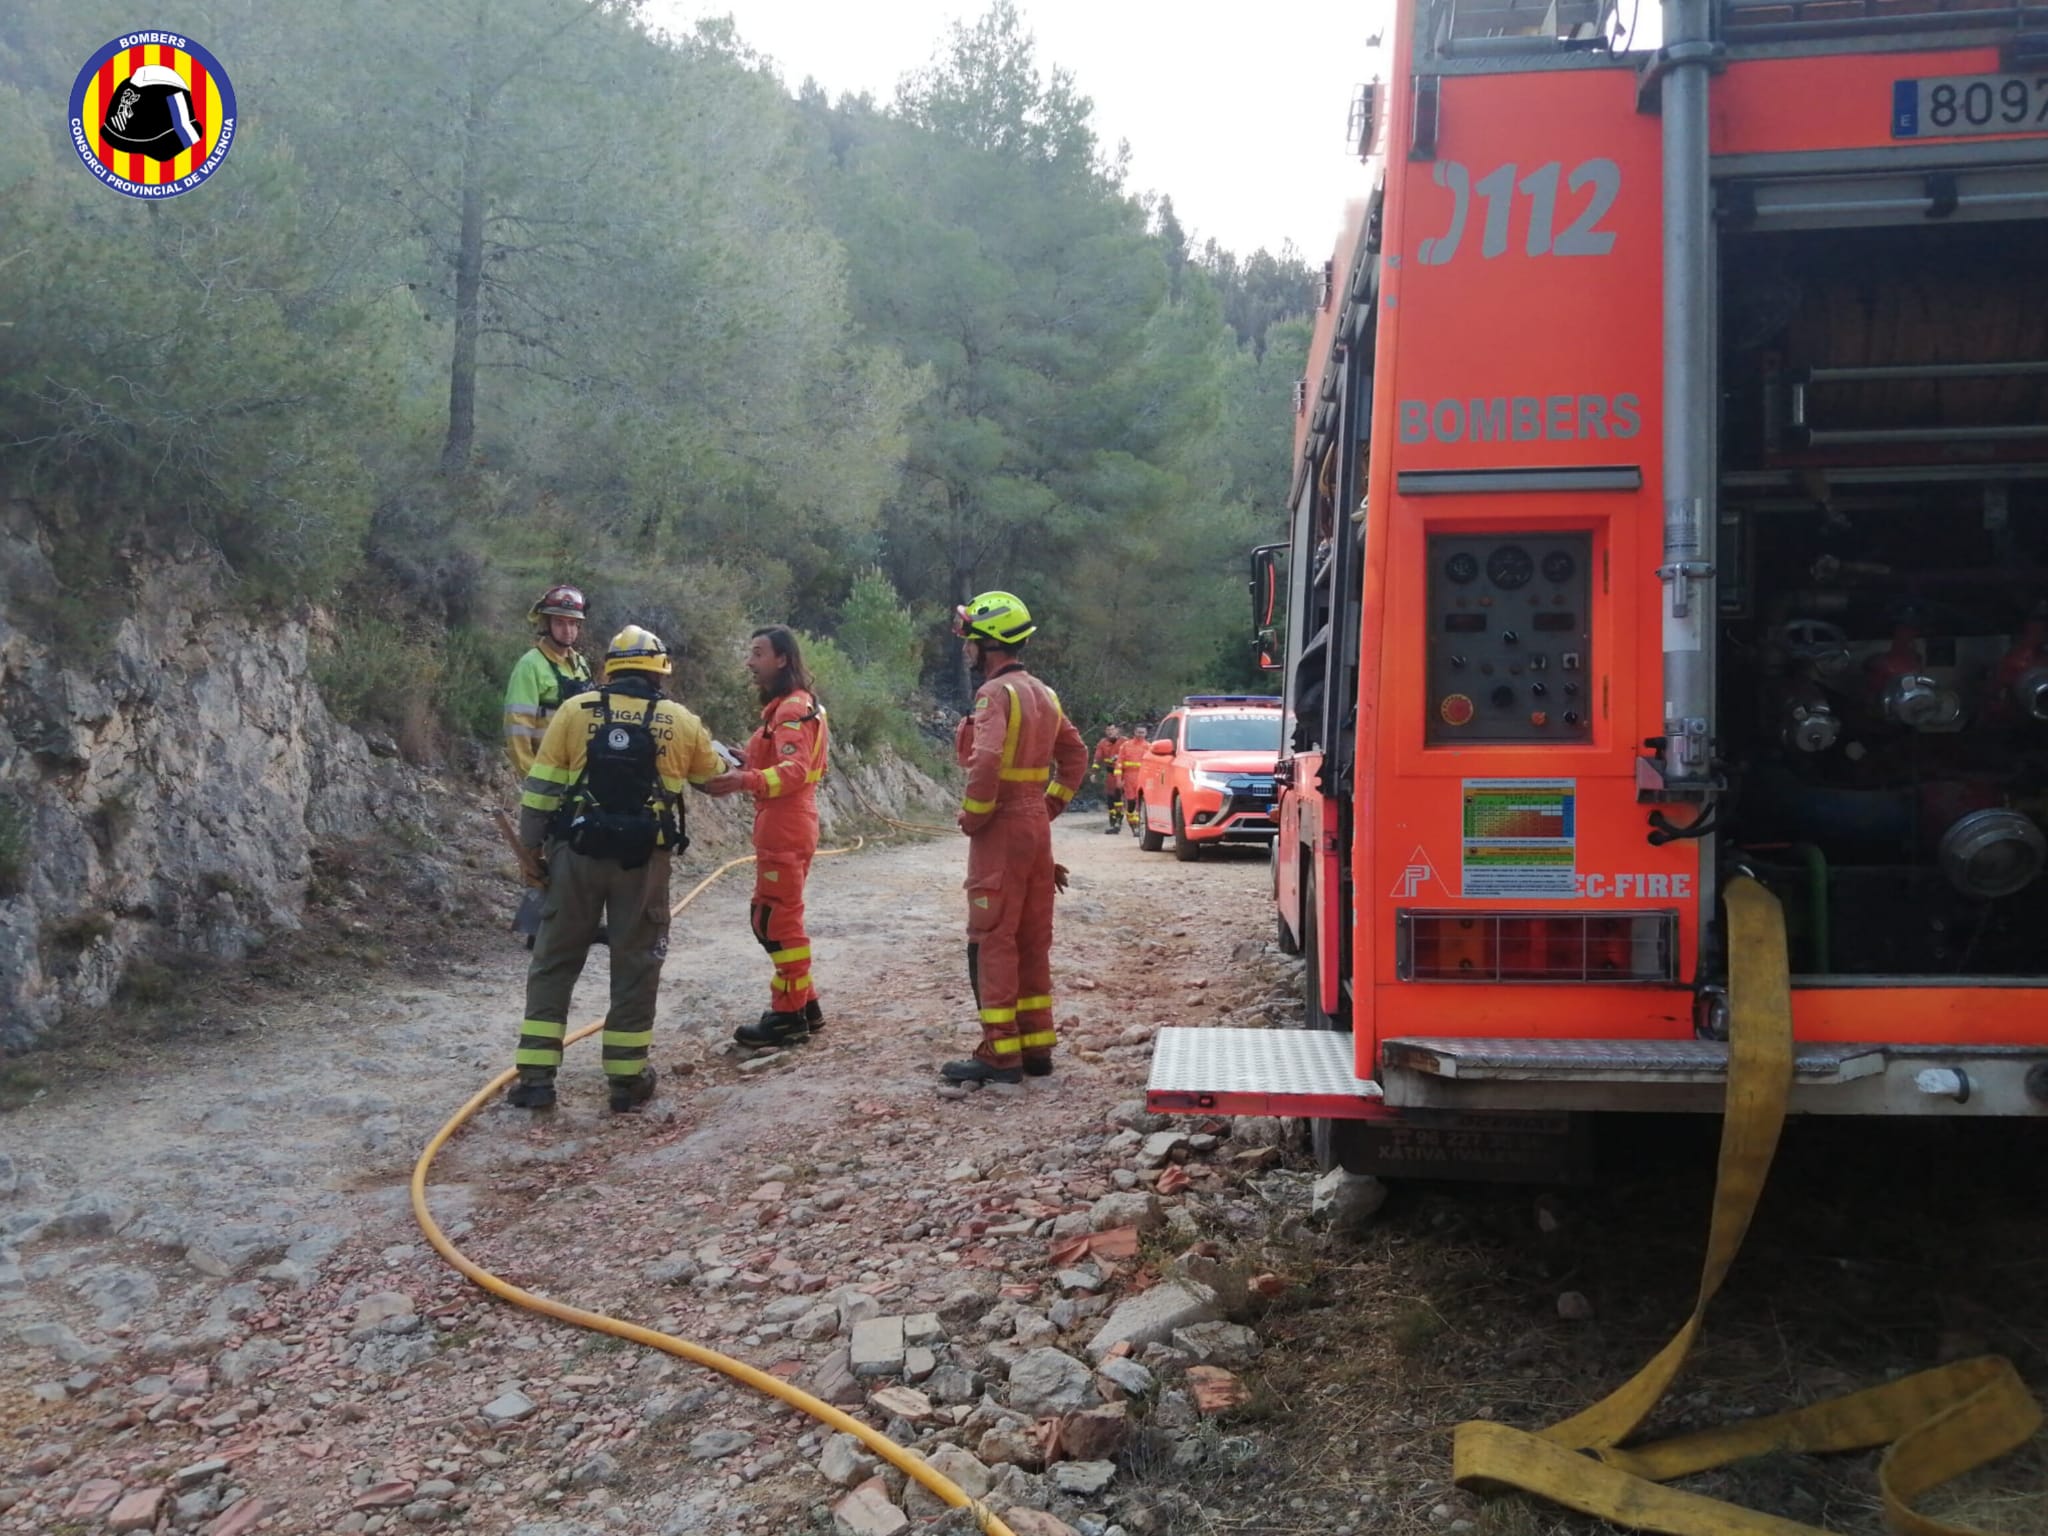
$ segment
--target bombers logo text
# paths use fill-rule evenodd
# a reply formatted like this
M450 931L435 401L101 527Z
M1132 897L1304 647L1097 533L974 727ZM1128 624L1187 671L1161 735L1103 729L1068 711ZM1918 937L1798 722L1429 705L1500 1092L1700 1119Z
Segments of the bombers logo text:
M236 104L232 85L214 57L191 39L171 32L141 31L115 38L99 49L79 72L70 95L70 137L84 165L104 184L133 198L156 199L180 195L209 178L227 155L235 132Z

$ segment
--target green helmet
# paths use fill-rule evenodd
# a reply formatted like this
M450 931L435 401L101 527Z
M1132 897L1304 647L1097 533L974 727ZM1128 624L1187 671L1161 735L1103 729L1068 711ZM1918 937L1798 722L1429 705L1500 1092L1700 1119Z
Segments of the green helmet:
M964 639L984 640L1006 648L1019 647L1036 629L1025 603L1014 594L999 590L981 593L956 610L955 633Z

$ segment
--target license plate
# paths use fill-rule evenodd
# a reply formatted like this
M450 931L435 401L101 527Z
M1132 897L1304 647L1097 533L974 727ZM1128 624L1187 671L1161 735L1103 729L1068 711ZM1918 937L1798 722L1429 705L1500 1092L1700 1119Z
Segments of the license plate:
M1893 138L1926 138L2048 131L2048 71L2028 74L1993 74L1899 80L1893 84L1892 133Z

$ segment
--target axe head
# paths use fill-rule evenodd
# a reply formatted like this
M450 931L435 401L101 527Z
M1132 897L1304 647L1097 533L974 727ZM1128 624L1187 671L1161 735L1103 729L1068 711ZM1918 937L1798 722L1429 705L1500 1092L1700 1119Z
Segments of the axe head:
M530 940L539 932L545 892L539 889L528 889L524 894L513 920L511 931Z

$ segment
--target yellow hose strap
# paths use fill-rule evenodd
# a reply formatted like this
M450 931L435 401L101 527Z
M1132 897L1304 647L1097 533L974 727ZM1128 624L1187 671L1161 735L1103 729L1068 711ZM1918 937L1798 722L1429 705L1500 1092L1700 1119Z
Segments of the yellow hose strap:
M1783 1124L1792 1079L1793 1041L1784 922L1778 899L1751 878L1738 876L1726 889L1731 1019L1726 1107L1706 1256L1693 1312L1676 1336L1634 1378L1582 1413L1535 1434L1480 1420L1456 1428L1452 1471L1459 1486L1483 1492L1524 1491L1611 1523L1673 1536L1825 1536L1821 1529L1661 1485L1663 1481L1773 1452L1833 1452L1885 1446L1878 1477L1889 1524L1904 1536L1976 1536L1974 1529L1930 1519L1910 1507L1924 1493L2009 1452L2035 1435L2042 1413L2009 1361L1986 1356L1924 1371L1880 1387L1787 1412L1625 1449L1618 1448L1655 1407L1681 1368L1748 1230Z

